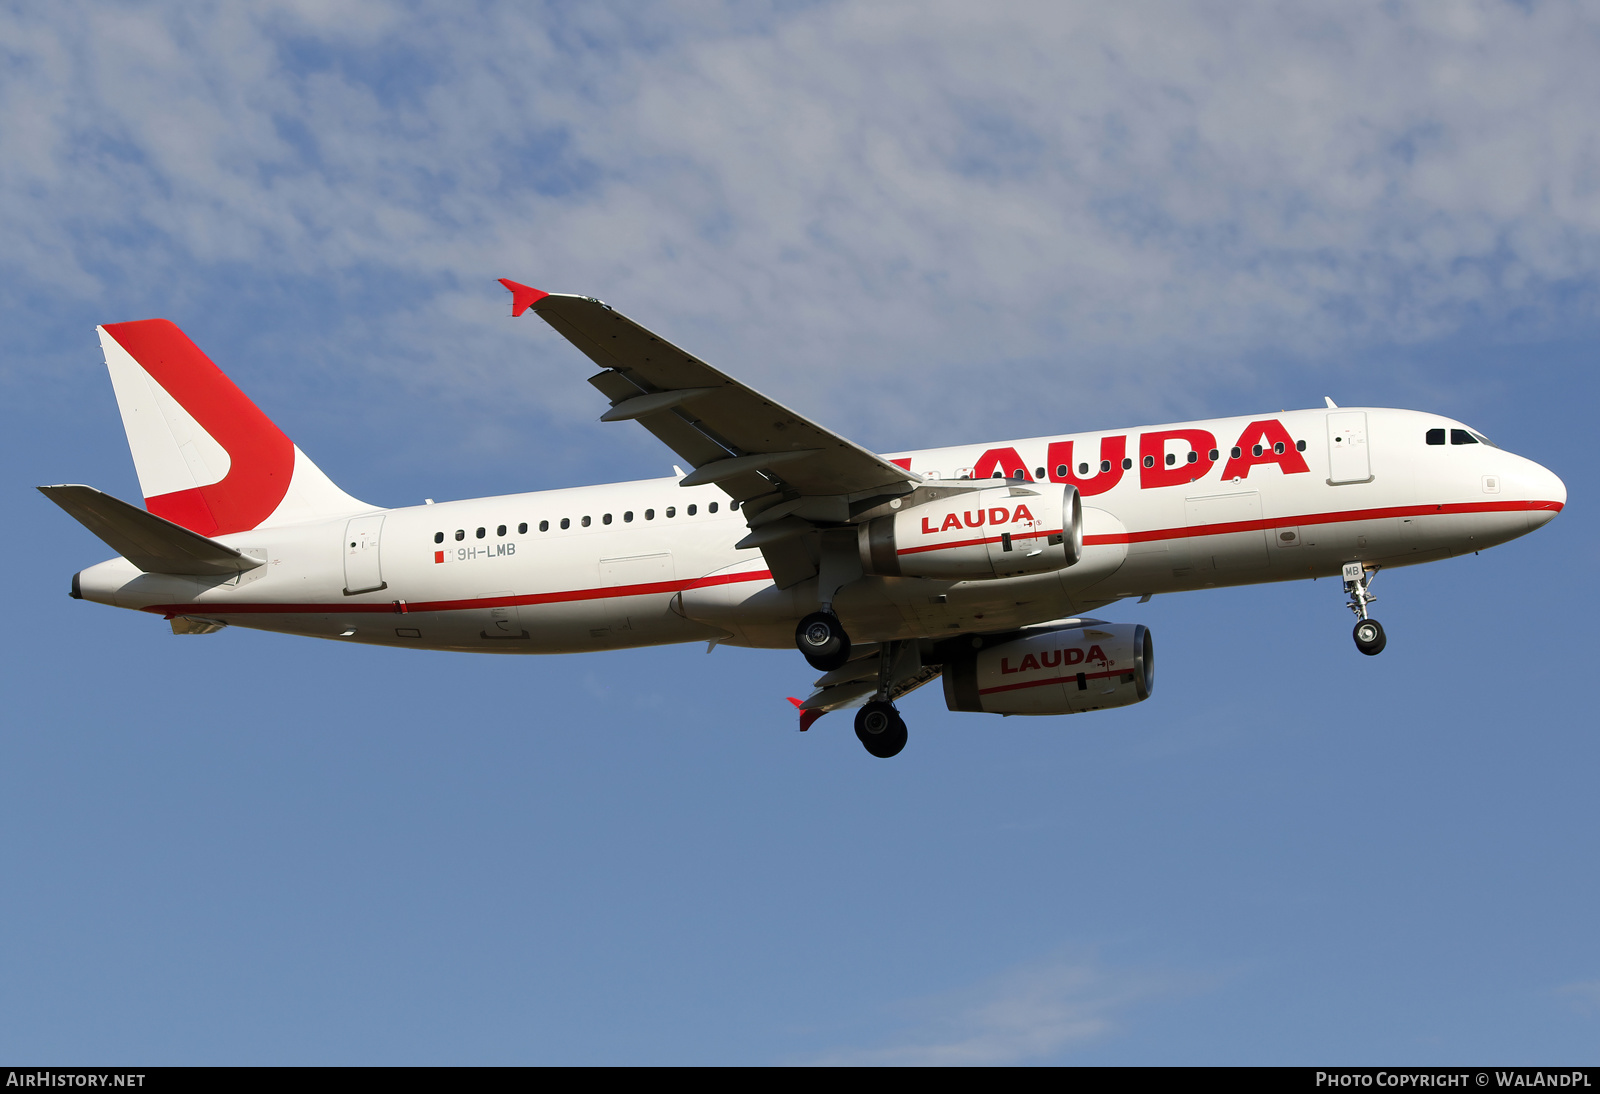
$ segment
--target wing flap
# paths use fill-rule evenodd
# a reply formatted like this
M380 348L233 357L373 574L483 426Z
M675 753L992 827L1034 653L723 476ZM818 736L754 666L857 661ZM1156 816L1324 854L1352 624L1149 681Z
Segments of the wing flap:
M88 486L84 485L38 486L39 491L73 517L116 552L144 572L196 576L230 575L262 565L262 561Z
M807 729L816 719L829 712L861 705L878 692L879 647L871 646L866 653L853 659L844 666L817 679L812 693L804 700L790 699L800 713L802 730ZM892 702L940 677L943 665L923 663L915 644L904 644L896 655L887 697Z

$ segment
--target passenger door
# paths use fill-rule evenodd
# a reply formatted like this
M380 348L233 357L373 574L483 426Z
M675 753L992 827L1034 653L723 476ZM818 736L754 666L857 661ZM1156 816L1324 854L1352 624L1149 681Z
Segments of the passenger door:
M387 587L382 577L380 555L380 532L386 516L378 514L353 518L347 522L344 541L344 563L345 583L344 592L346 596L383 589Z
M1327 414L1327 430L1330 472L1327 481L1330 485L1365 483L1373 480L1368 447L1366 413L1359 411L1341 411Z

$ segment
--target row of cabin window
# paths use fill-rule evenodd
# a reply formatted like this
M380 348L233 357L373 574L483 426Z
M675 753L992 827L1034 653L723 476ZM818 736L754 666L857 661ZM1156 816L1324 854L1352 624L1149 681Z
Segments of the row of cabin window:
M689 516L697 515L698 505L690 503L684 512ZM571 528L571 518L562 518L559 522L559 528L565 530ZM460 541L466 539L466 529L457 529L454 534L455 540ZM657 517L655 509L645 509L644 520L653 520ZM664 511L664 516L670 519L677 515L676 507L667 507ZM539 521L538 531L543 532L550 530L550 520ZM613 521L612 513L604 513L601 519L602 525L610 525ZM580 527L591 527L592 518L586 515L580 518ZM487 527L478 527L474 538L481 539L486 538ZM714 514L719 510L719 503L714 501L707 505L707 512ZM623 522L632 522L635 518L634 511L624 511ZM505 524L496 527L496 536L504 537L508 530ZM526 534L530 526L525 522L517 526L517 534ZM444 543L445 533L441 531L435 534L434 543ZM739 505L738 501L729 502L730 511L736 511Z
M1067 464L1057 464L1055 471L1057 478L1067 478L1069 469ZM1080 478L1090 474L1090 465L1085 462L1079 464L1077 473ZM1113 468L1109 460L1101 460L1099 466L1099 473L1108 473ZM1197 463L1199 456L1198 452L1190 450L1186 457L1186 463ZM1174 466L1177 461L1175 453L1166 453L1165 458L1166 466ZM1220 450L1211 448L1208 455L1209 460L1214 463L1220 458ZM1284 442L1277 442L1272 447L1274 452L1281 455L1286 451ZM1155 467L1154 455L1147 455L1142 462L1146 468ZM1046 469L1038 466L1035 470L1036 479L1042 481L1046 478ZM1125 457L1122 461L1122 470L1130 470L1133 466L1133 460ZM1258 457L1264 453L1263 445L1253 445L1252 454ZM1238 459L1243 453L1238 446L1231 449L1231 458ZM1296 451L1305 451L1307 446L1304 440L1296 441ZM1005 478L1004 473L998 470L993 473L992 478ZM1018 479L1025 478L1025 473L1019 470L1012 476Z
M1448 431L1450 445L1462 445L1482 443L1493 447L1497 447L1484 436L1465 429L1453 428ZM1426 431L1426 444L1431 445L1446 445L1446 428L1433 428Z

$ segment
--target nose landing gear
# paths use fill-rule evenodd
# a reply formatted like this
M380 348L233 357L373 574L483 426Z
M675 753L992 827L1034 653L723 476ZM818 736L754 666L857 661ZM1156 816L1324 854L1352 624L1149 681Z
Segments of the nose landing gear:
M889 758L898 754L906 745L908 738L907 728L893 704L885 700L874 700L864 705L857 713L855 720L855 731L858 738L869 753L877 758Z
M1344 589L1350 597L1348 605L1357 617L1358 621L1353 630L1353 637L1358 650L1365 655L1374 656L1382 652L1386 645L1386 637L1383 627L1379 622L1368 617L1367 607L1377 599L1369 593L1369 585L1377 570L1368 572L1360 561L1343 565Z

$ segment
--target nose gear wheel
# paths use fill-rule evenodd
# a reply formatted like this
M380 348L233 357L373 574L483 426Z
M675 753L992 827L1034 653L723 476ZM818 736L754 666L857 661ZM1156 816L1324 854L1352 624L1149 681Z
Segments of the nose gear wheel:
M1353 630L1353 637L1359 652L1369 656L1375 656L1386 647L1386 636L1381 624L1375 620L1367 619L1358 621Z

